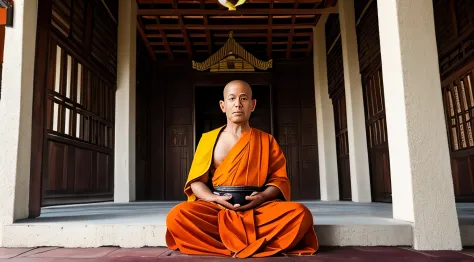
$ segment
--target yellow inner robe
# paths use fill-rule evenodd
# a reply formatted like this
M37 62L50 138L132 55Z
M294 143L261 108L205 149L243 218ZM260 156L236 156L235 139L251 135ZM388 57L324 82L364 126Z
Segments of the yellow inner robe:
M218 137L223 127L203 135L198 145L184 191L189 201L176 205L169 213L167 217L167 224L166 241L169 248L186 254L246 257L263 257L281 253L303 255L313 255L318 249L318 241L314 230L312 214L305 206L295 202L290 202L290 185L286 170L286 160L276 140L269 134L253 128L242 136L234 146L217 169L212 170L213 152ZM274 186L280 189L283 199L278 199L266 202L254 209L245 211L232 211L217 204L197 199L191 189L190 184L195 181L201 181L207 184L211 181L213 186L256 186L261 187ZM214 174L209 182L208 170Z

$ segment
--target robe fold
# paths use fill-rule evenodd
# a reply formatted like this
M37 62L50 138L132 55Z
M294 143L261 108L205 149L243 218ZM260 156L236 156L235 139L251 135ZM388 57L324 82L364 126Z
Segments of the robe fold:
M217 169L212 170L213 153L216 142L223 127L204 134L198 145L184 190L188 201L175 206L167 215L167 225L166 240L168 248L187 254L225 256L234 256L239 258L254 257L265 257L280 253L302 255L313 255L318 249L318 241L314 230L312 213L304 205L294 202L290 202L290 184L286 170L286 160L277 142L271 135L254 128L244 134L229 152ZM196 198L191 189L190 184L196 181L201 181L212 186L256 186L262 188L273 186L277 187L281 192L281 198L266 202L256 208L245 211L238 211L230 210L215 203L207 202Z

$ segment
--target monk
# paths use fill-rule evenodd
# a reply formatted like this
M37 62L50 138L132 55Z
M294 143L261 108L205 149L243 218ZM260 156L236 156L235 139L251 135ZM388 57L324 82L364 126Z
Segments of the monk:
M236 80L227 84L223 92L224 100L220 101L220 107L227 118L227 125L201 135L184 190L187 197L187 202L180 203L169 212L166 223L167 227L166 238L167 246L173 250L179 250L185 254L235 257L239 258L272 256L277 254L298 255L313 255L318 249L318 241L314 230L312 213L304 205L290 201L290 185L286 169L286 160L275 138L264 132L249 126L249 119L256 106L256 100L252 98L252 90L249 84L243 81ZM229 203L230 196L216 194L210 190L217 186L254 186L262 189L245 197L250 203L242 205Z

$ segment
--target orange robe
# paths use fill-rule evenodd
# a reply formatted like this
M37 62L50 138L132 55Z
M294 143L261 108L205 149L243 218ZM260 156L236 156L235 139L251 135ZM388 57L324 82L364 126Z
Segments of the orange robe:
M278 144L272 136L257 129L252 129L243 135L214 172L210 182L208 174L210 170L213 157L213 151L222 127L203 135L199 143L184 190L189 201L176 205L169 213L167 217L167 225L166 240L168 248L187 254L223 256L235 256L240 258L269 256L279 253L303 255L313 255L318 249L318 241L314 230L312 213L303 205L295 202L290 202L290 185L286 170L286 160ZM190 188L190 184L195 181L201 181L205 183L210 183L214 186L274 186L280 189L283 198L266 202L254 209L243 211L232 211L217 204L197 199Z

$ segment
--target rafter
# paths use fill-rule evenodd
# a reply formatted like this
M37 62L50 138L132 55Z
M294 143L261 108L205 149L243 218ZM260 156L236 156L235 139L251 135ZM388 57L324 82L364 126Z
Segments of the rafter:
M249 41L240 41L238 42L242 45L267 45L267 42ZM185 43L181 42L169 42L170 47L171 46L185 46ZM209 42L205 41L207 42L194 42L193 44L196 46L207 46ZM150 42L151 47L152 46L163 46L165 42ZM276 45L286 45L289 43L286 41L280 41L276 42L272 42ZM293 43L298 44L305 45L308 44L309 46L310 42L308 41L299 41ZM223 41L219 41L214 43L217 45L223 45L226 43Z
M265 24L259 25L254 24L250 25L241 24L237 25L219 24L221 25L197 25L187 24L189 25L184 25L185 29L198 30L207 30L205 29L219 30L264 30L268 29L268 25ZM271 26L274 30L277 29L289 29L292 27L296 29L311 29L316 25L313 23L307 23L303 24L297 24L293 25L285 24L274 24ZM157 30L161 29L172 30L181 30L181 25L159 24L161 25L147 25L144 27L148 30Z
M165 49L168 54L168 58L171 60L175 59L174 58L174 56L169 44L165 33L163 29L159 29L160 35L163 41ZM161 24L159 19L160 18L156 17L156 24L159 25Z
M208 43L208 50L210 56L212 53L212 46L210 30L208 29L207 28L205 33L206 35L206 39ZM206 15L203 16L204 25L208 25L209 24L208 20L208 16ZM205 10L206 9L205 4L205 0L201 0L201 8Z
M179 14L178 16L179 26L185 42L186 46L186 51L187 49L189 59L192 59L192 51L191 44L189 38L187 34L187 30L186 30L184 22L182 16L184 15ZM173 0L172 4L173 10L179 10L178 8L178 4L177 0Z
M293 41L293 36L295 32L293 25L296 23L296 16L294 15L293 14L291 24L292 26L290 30L290 32L288 38L288 44L286 54L286 56L288 59L291 58L291 52ZM297 9L298 7L298 0L294 0L294 6L293 4L294 9Z
M314 34L314 30L310 35L310 41L308 41L308 49L306 55L307 56L309 56L311 53L313 49ZM327 19L328 15L323 15L324 17L323 21L320 15L316 20L316 24L320 21L322 20L322 22L325 23Z
M312 33L310 36L310 41L308 41L308 48L306 54L306 56L309 56L311 54L313 47L314 36Z
M235 33L234 31L234 37L263 37L267 36L267 33ZM206 36L205 34L201 33L190 33L189 36L191 38L205 38ZM308 37L312 35L312 32L297 32L293 35L296 36L308 36ZM215 37L221 37L225 38L228 37L228 33L213 33L212 36ZM285 37L289 34L285 33L273 33L272 36L275 37ZM161 38L161 34L147 34L146 36L150 38ZM182 38L182 34L167 34L168 37L175 38Z
M136 1L140 4L168 4L172 2L172 0L138 0ZM246 4L267 4L269 0L248 0ZM301 0L300 3L320 3L324 1L325 0ZM192 4L197 2L194 0L179 0L180 3ZM275 3L293 3L293 0L275 0ZM217 4L219 0L206 0L206 4ZM325 1L329 1L331 0L327 0Z
M141 37L152 60L156 61L156 57L150 44L143 29L143 26L139 18L137 16L137 28Z
M273 36L272 35L273 31L272 27L273 21L273 15L269 15L269 24L268 28L267 45L267 58L270 59L272 58L272 40ZM274 0L270 0L270 9L273 9L274 7Z
M234 11L230 12L226 10L208 9L207 10L201 9L141 9L137 11L137 14L141 16L162 16L197 15L217 15L224 16L247 15L314 15L327 14L338 13L337 7L330 7L328 8L314 9L310 8L306 9L268 9L238 9Z

